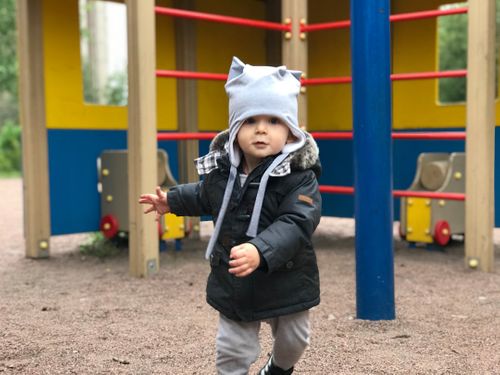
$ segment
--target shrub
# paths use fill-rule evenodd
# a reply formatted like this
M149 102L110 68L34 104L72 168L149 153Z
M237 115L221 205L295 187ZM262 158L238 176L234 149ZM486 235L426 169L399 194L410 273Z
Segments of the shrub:
M22 159L21 138L21 130L20 126L9 121L7 121L0 129L0 172L20 172Z

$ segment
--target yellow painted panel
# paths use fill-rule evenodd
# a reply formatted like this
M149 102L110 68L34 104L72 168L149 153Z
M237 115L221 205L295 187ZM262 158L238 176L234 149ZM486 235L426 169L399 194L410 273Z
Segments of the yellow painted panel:
M465 127L465 104L441 105L437 103L437 80L413 80L411 81L394 81L393 86L393 127L397 129ZM392 72L399 73L437 71L437 18L393 23L391 27L392 43ZM310 130L350 130L352 126L351 84L313 86L308 88L308 126ZM308 34L309 50L309 78L350 76L350 33L348 29L315 31ZM318 23L350 19L349 1L324 2L309 1L309 23ZM441 0L422 0L416 1L392 0L391 13L395 14L437 9L441 5L459 1ZM496 123L500 125L500 104L497 99Z
M55 0L47 0L43 1L44 46L47 128L76 129L127 129L127 108L120 106L109 106L89 104L84 103L83 94L83 85L80 55L80 45L78 0L59 1ZM176 80L159 81L157 86L158 114L159 129L176 129L177 125L176 96ZM173 30L173 23L170 17L157 17L157 24L158 35L157 40L157 55L158 65L168 69L175 69L175 48ZM170 5L170 1L162 1L163 5Z
M47 127L71 129L127 129L127 111L125 107L84 104L79 42L78 0L43 0L43 13ZM266 31L254 28L197 21L197 71L227 73L231 57L235 55L252 64L265 64L265 41ZM393 82L393 109L394 129L461 127L465 125L465 105L438 105L437 100L437 80ZM437 71L436 52L436 19L392 23L392 68L394 73L430 71ZM351 84L308 87L309 130L349 130L352 126ZM350 55L350 33L348 29L341 29L308 33L309 53L309 77L351 76ZM227 127L227 102L222 81L199 81L199 130L219 130ZM231 1L227 0L197 2L199 11L265 20L265 2L252 0ZM158 129L173 130L177 128L176 79L157 79ZM172 17L157 16L157 65L159 69L175 69L175 41ZM349 19L349 0L332 2L309 1L309 23L315 23ZM394 0L391 5L393 14L435 9L440 5L453 2L442 0L424 0L414 1ZM497 100L496 123L500 124L500 105ZM171 0L160 0L157 5L171 6Z
M417 242L432 243L433 239L431 235L431 209L430 200L427 198L423 198L411 197L406 200L407 204L407 222L406 239L410 242Z
M352 113L351 84L342 84L340 85L328 85L310 86L307 91L308 99L308 127L309 131L344 130L350 130L352 126ZM348 29L337 29L312 32L308 34L308 42L309 78L351 76L350 42L350 33ZM350 13L349 1L335 1L327 2L309 1L309 24L346 20L350 18Z
M177 216L173 214L165 214L164 217L164 222L165 228L164 233L161 238L165 240L170 239L175 239L184 238L185 236L184 221L184 217L180 216Z
M261 65L266 63L265 41L266 31L251 27L213 23L214 22L199 21L197 25L197 58L198 72L227 73L233 56L237 56L247 63L254 65ZM228 127L228 104L223 81L207 81L199 80L198 85L198 99L199 129L203 131L210 130L221 130ZM265 2L252 0L223 0L219 1L197 1L197 11L261 20L266 20L266 13Z

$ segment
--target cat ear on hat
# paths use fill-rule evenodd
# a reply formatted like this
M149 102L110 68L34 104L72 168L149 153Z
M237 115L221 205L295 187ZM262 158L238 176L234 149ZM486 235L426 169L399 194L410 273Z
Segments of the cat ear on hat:
M289 71L299 82L301 81L302 73L301 71L293 70L289 70Z
M243 72L245 65L240 59L234 56L232 60L232 61L228 75L227 81L229 82L231 80L241 75Z

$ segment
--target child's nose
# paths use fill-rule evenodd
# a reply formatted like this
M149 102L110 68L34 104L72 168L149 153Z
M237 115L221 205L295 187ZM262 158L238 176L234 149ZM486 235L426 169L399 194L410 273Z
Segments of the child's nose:
M267 131L267 121L263 120L259 120L256 125L256 130L259 132L263 132Z

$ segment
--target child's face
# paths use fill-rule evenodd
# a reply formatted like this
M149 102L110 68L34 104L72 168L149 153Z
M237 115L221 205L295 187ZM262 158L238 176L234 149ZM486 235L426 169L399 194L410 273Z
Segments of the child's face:
M259 115L247 119L240 128L237 135L237 142L244 155L246 161L253 164L258 163L268 156L278 154L284 147L288 140L293 137L287 125L280 119L273 116Z

